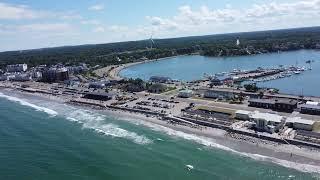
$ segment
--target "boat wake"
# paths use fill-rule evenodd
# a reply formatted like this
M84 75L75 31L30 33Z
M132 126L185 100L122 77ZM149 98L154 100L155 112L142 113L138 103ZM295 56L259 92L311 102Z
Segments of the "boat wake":
M37 111L45 112L46 113L53 117L58 115L59 114L55 111L51 109L44 107L39 106L28 102L22 99L15 97L6 95L2 93L0 93L0 98L4 98L10 101L19 103L21 105L30 107L36 110Z
M101 134L114 137L128 139L138 144L147 144L152 143L152 141L143 135L138 135L137 133L126 130L121 128L117 125L112 123L107 123L106 120L107 116L100 114L91 112L86 110L78 109L67 115L67 119L73 121L77 122L81 124L83 128L87 129L91 129Z

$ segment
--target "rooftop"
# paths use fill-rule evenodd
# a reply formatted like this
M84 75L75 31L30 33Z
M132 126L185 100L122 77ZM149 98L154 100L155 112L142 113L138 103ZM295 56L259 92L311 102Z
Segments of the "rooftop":
M112 97L113 95L109 93L95 92L88 92L90 93L86 93L86 95L90 95L101 96L108 97Z
M287 104L291 105L295 105L299 102L297 100L287 99L282 98L280 99L275 99L275 101L276 103Z
M315 122L311 120L301 119L303 118L297 117L288 117L286 120L286 122L293 123L298 123L302 124L313 125Z
M242 110L238 110L234 113L238 114L249 115L253 112Z
M252 98L248 100L249 103L253 102L254 103L262 103L275 104L275 100L273 99L258 99Z
M209 106L199 106L194 109L198 110L202 110L206 111L217 112L229 114L233 116L234 116L235 112L233 109L224 108Z
M266 113L261 113L257 111L255 111L255 112L251 114L251 118L256 119L262 119L273 122L277 122L280 123L283 118L282 116L276 114Z
M180 90L179 93L193 93L193 91L188 89L183 89L185 90Z
M304 105L300 105L300 108L309 109L320 110L320 106L318 105L302 104Z
M320 103L319 102L315 102L309 101L305 103L308 105L320 105Z

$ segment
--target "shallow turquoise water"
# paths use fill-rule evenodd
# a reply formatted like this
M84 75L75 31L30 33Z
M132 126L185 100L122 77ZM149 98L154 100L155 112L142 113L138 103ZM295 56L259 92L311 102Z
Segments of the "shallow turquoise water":
M168 76L174 79L189 81L203 78L204 73L211 74L222 72L229 72L237 68L248 70L260 67L277 67L280 65L296 65L309 67L309 65L305 63L308 60L316 60L312 65L313 70L305 72L301 75L277 80L259 84L262 86L279 88L282 92L299 95L303 94L308 95L320 96L320 83L318 83L320 76L320 51L301 50L299 51L285 52L281 53L267 54L252 56L245 56L221 58L214 57L192 56L182 56L154 62L142 64L130 67L121 71L120 75L124 77L137 78L141 78L147 80L152 76Z
M0 102L0 173L1 179L19 180L24 179L54 180L109 179L133 179L146 180L181 179L189 180L194 179L235 179L239 180L258 179L316 179L316 174L305 173L269 162L259 161L217 148L208 147L208 141L200 138L158 126L145 127L141 121L132 119L130 123L109 115L104 115L95 111L81 109L53 102L47 102L38 98L24 100L9 97L1 95ZM190 171L186 170L186 165L191 165L195 168Z

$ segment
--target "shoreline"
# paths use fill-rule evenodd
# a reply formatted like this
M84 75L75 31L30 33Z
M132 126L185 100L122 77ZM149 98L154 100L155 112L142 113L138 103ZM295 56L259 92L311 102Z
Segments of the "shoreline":
M184 56L190 56L188 55L175 55L177 56L173 56L156 59L153 59L142 61L130 63L124 64L119 65L112 69L111 69L107 72L107 76L114 80L120 80L126 78L119 75L121 71L130 67L142 64L144 64L159 61L166 60L172 58ZM108 65L107 67L103 67L105 68L109 67ZM112 67L111 65L110 67Z
M112 79L118 79L131 78L129 77L121 76L121 71L123 71L123 70L140 64L149 63L156 61L158 61L156 59L152 59L152 60L138 62L134 63L130 63L121 65L119 65L119 67L112 69L109 74ZM258 82L258 86L264 88L279 88L280 91L278 92L282 95L287 96L301 96L301 94L300 90L298 91L292 90L292 88L289 88L289 90L277 87L277 85L266 85L268 83L263 83L259 84ZM303 96L309 98L314 99L312 98L317 98L317 93L315 92L310 92L302 91ZM174 56L158 59L159 60L164 60L176 57L183 56L191 56L189 55L180 55L178 56ZM302 51L302 52L306 51L319 52L313 49L302 49L296 51ZM144 77L139 75L137 77L143 78L147 78L150 76ZM200 79L201 80L204 78L200 77L194 80ZM291 81L290 79L288 80L283 80L286 81ZM281 53L286 53L286 51L285 51ZM296 52L294 51L288 51L291 52ZM272 54L276 54L274 53L269 53ZM274 82L270 83L272 84ZM206 56L201 56L204 57Z
M194 141L205 146L206 140L206 139L211 140L208 142L213 142L213 145L208 145L211 147L229 151L242 155L245 154L248 158L252 155L259 156L266 156L261 159L269 158L275 158L282 161L288 161L295 164L302 164L315 166L319 167L320 161L319 150L313 150L304 147L300 148L292 145L287 145L272 143L258 139L243 136L248 139L236 139L227 134L225 130L210 128L209 127L198 129L193 128L183 125L175 124L171 124L166 121L160 120L156 118L147 117L143 114L111 109L103 109L103 110L84 105L78 106L70 105L74 107L81 107L85 109L93 109L98 112L106 115L110 115L118 120L130 122L137 121L145 127L158 132L164 133L170 136L174 136L172 131L176 131L182 133L177 137L186 136L188 140ZM16 94L23 96L38 97L42 98L44 100L55 101L59 103L67 103L67 100L60 97L56 97L49 95L27 93L12 89L4 89L5 94L9 93L9 95ZM289 148L292 152L287 152ZM0 92L3 92L1 88ZM156 128L155 126L161 126Z

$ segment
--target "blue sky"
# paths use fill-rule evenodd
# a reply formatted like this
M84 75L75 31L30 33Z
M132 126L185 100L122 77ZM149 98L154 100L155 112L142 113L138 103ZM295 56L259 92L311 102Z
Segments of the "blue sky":
M159 1L147 0L59 0L52 1L41 0L0 0L0 51L28 49L69 45L90 44L146 39L152 35L156 38L163 38L236 32L311 26L319 26L320 10L320 0L206 0L163 0Z

